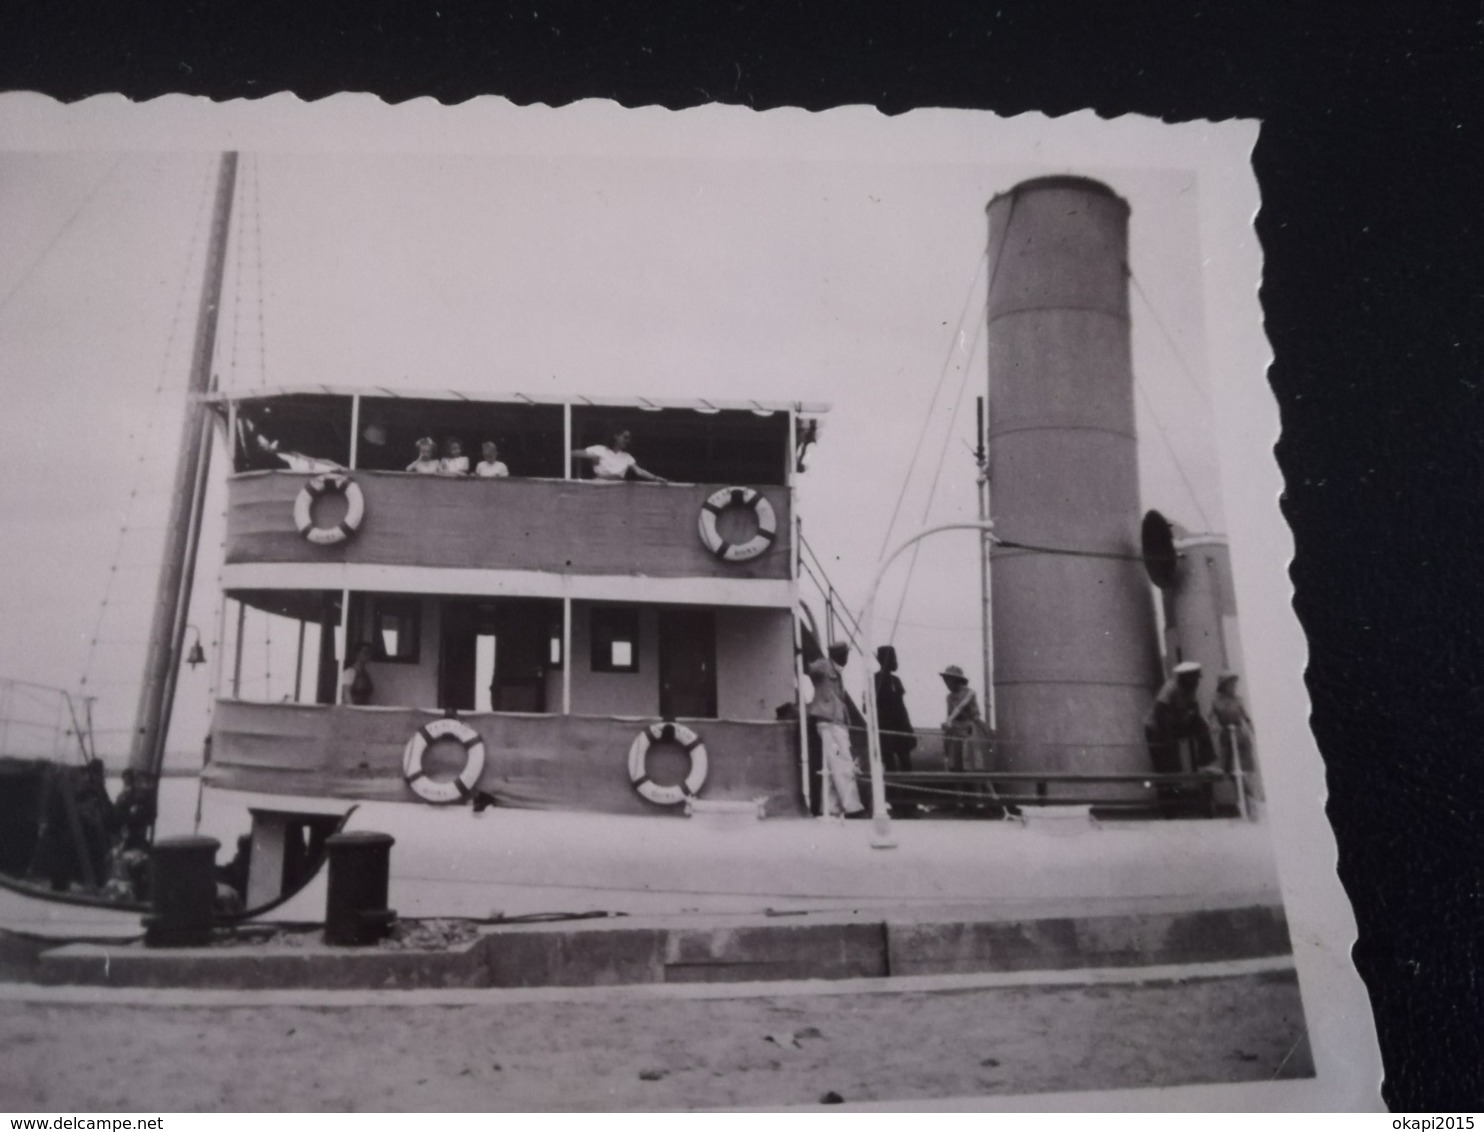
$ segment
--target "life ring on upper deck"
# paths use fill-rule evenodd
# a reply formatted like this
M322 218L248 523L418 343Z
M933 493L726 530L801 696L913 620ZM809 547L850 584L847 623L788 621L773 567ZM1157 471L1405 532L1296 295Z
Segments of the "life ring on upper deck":
M701 539L709 551L720 560L730 562L744 562L762 555L771 545L776 537L777 523L773 506L762 494L753 489L744 487L728 487L713 493L703 505L699 513L699 531ZM730 506L749 507L755 514L758 532L748 541L734 545L727 542L718 531L717 520L721 512Z
M485 747L481 736L469 726L454 718L441 718L418 728L405 747L403 761L404 781L418 796L429 802L444 803L468 801L485 763ZM466 760L462 771L452 780L439 781L428 778L423 765L427 749L440 738L453 738L466 749Z
M299 534L316 545L334 545L344 541L357 531L364 517L365 505L363 493L357 484L347 476L339 473L325 473L314 477L306 483L297 496L294 507L294 521ZM342 493L346 500L346 513L343 519L333 527L319 527L314 524L312 510L314 501L326 493Z
M628 756L628 767L632 785L641 796L659 805L677 805L698 794L705 781L708 771L708 756L705 746L694 732L682 725L668 722L654 724L639 733L631 745ZM682 783L668 786L660 786L649 779L646 766L648 752L654 742L672 742L680 744L690 757L690 770Z

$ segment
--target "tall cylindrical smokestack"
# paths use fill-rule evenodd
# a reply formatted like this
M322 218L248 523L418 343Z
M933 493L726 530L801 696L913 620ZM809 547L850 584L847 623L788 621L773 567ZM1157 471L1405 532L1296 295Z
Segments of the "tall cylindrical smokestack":
M1104 185L1079 177L1051 177L1026 182L989 202L991 280L988 298L991 511L997 537L1023 547L995 547L991 568L1000 769L1017 771L1146 772L1150 766L1141 724L1160 679L1152 598L1139 558L1139 499L1126 260L1128 205Z

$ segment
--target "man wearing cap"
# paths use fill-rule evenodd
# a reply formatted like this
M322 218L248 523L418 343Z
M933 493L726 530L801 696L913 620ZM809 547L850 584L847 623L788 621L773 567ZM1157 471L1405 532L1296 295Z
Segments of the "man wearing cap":
M1203 667L1198 663L1187 661L1176 665L1171 676L1160 689L1146 717L1144 729L1154 771L1158 773L1178 773L1184 770L1180 755L1180 742L1187 740L1194 744L1195 769L1203 772L1220 773L1209 729L1201 713L1197 695Z

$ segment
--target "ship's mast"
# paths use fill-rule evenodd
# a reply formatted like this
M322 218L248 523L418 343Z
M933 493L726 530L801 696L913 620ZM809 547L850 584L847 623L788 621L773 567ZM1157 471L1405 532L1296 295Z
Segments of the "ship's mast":
M156 777L161 767L188 615L212 439L206 397L212 386L211 372L236 176L237 153L222 154L203 281L172 498L160 576L130 754L129 767Z

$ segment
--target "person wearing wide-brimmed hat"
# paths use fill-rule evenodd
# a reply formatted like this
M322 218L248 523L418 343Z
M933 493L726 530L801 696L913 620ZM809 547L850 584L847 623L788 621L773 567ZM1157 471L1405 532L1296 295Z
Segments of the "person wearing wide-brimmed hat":
M1178 664L1160 690L1146 716L1144 726L1146 740L1154 771L1158 773L1179 773L1186 769L1181 761L1180 744L1188 740L1194 747L1194 770L1220 773L1209 729L1201 713L1197 695L1203 667L1197 662L1186 661Z
M979 771L985 769L984 727L976 697L962 668L956 665L949 665L939 674L948 689L945 720L942 726L946 769L953 772ZM969 791L977 794L977 788Z

